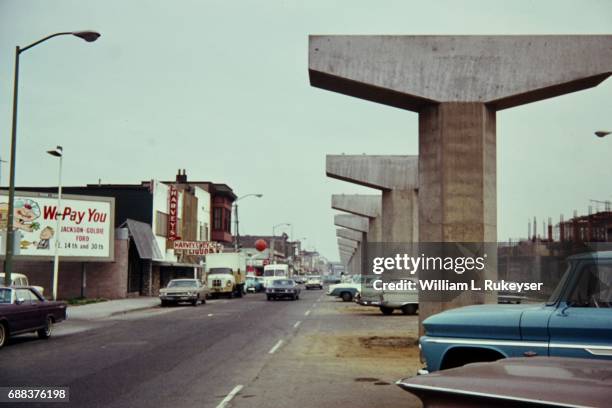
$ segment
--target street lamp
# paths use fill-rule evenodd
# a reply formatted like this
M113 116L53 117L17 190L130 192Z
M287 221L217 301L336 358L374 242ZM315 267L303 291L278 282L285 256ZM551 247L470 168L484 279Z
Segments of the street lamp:
M611 131L610 131L599 130L594 132L596 136L602 138L612 133Z
M234 203L235 213L235 233L234 246L235 252L238 252L239 248L239 229L238 210L238 206L237 202L242 199L248 197L253 196L259 198L263 197L263 194L257 194L259 193L255 194L247 194L236 199Z
M62 216L63 212L61 211L62 189L62 174L63 154L63 150L62 146L56 146L55 149L46 152L50 155L59 158L58 196L57 197L56 222L54 258L53 277L53 300L57 300L58 279L59 263L59 258L60 232Z
M43 38L23 48L16 46L15 53L14 87L13 98L12 132L11 137L10 167L9 184L9 194L8 203L6 249L4 265L5 277L5 283L8 287L11 281L12 265L13 267L14 235L13 225L14 213L15 179L16 154L17 118L18 87L19 71L19 62L20 54L33 47L54 37L66 35L71 35L82 39L88 42L92 42L96 40L100 37L99 33L92 31L76 31L72 32L62 32L53 34Z
M293 228L291 223L279 223L281 224L274 225L272 231L273 232L271 242L270 248L271 254L270 258L271 262L275 262L275 229L278 227L285 226L289 226ZM292 236L293 238L293 234L292 232Z

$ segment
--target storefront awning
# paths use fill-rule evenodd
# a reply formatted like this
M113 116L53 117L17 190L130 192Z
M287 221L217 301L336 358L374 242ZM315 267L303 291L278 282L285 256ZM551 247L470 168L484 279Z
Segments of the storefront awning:
M164 258L160 250L150 225L145 223L129 219L123 224L126 225L130 234L134 241L140 258L150 260L161 260Z

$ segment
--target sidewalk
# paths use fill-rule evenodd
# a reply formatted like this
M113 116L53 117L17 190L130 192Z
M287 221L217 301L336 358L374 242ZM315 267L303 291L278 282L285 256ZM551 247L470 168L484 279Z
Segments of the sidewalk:
M67 319L82 320L94 320L103 319L111 316L139 310L147 309L160 305L159 297L139 297L136 298L113 300L81 306L69 306L67 309Z

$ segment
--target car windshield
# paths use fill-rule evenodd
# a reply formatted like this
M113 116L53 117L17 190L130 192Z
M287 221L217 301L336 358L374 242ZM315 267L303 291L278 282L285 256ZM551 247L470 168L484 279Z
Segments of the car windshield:
M232 269L223 267L224 268L210 268L209 273L210 274L232 274Z
M277 280L273 281L273 284L276 286L283 286L294 285L294 281L292 280L287 280L283 279L281 280Z
M269 269L264 271L264 276L270 277L275 276L285 276L286 274L286 272L282 269Z
M10 303L11 301L11 290L9 289L3 288L5 289L0 289L0 304L6 303Z
M174 287L196 287L196 281L194 280L172 280L168 285L169 288Z
M570 266L569 264L566 270L547 302L547 305L552 305L556 303L559 299L569 277L571 268L571 264Z

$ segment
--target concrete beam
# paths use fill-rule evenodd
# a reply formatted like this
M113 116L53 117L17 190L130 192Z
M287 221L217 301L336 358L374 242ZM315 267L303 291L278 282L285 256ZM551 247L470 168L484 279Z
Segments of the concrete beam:
M353 248L357 249L360 245L360 243L347 239L342 238L338 238L337 240L339 245L349 248Z
M337 229L336 232L337 237L343 238L354 241L358 242L362 242L363 238L363 233L358 232L353 230L343 228L341 229Z
M465 36L309 36L309 77L312 86L404 109L420 112L422 108L436 103L459 102L475 102L487 105L494 110L504 109L596 86L612 74L612 35Z
M381 215L381 195L376 195L354 194L353 195L337 194L332 195L331 204L332 209L346 212L352 214L370 218L375 218Z
M382 220L381 216L382 198L380 195L367 195L363 194L343 195L338 195L334 194L332 197L332 209L347 212L351 214L368 217L369 224L367 240L371 242L380 242L382 238Z
M378 189L383 191L388 190L398 189L402 190L418 188L418 156L414 155L406 155L402 156L386 155L326 155L326 175L331 178L334 178L367 187Z
M369 228L368 222L367 218L355 215L350 214L338 214L334 216L334 224L337 226L361 232L367 233Z

